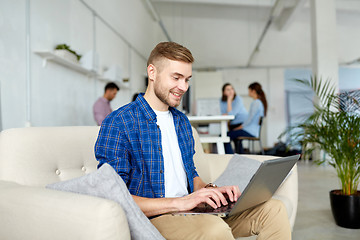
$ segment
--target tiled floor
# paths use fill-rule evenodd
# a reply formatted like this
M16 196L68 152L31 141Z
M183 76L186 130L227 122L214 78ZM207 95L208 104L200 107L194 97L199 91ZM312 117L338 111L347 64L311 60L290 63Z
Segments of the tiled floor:
M339 183L334 169L329 166L321 166L313 165L310 161L309 163L299 162L298 166L299 180L299 195L298 210L296 220L293 231L293 240L343 240L348 239L360 240L360 229L355 230L338 227L335 223L331 211L329 197L329 191L333 189L339 189Z

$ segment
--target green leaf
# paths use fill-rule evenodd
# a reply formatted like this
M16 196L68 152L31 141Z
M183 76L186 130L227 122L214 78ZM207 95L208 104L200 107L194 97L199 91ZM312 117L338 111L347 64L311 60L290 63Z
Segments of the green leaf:
M287 128L280 136L288 135L292 139L300 139L303 149L304 154L311 154L317 147L327 152L330 158L321 160L317 158L316 163L320 164L327 163L335 168L342 187L343 194L354 194L357 190L360 180L360 117L355 114L341 111L339 97L335 92L335 87L329 79L324 80L315 76L309 80L295 79L293 80L310 87L319 101L314 103L314 113L302 123ZM358 101L351 102L358 107L359 105ZM302 129L299 131L293 131L296 129Z

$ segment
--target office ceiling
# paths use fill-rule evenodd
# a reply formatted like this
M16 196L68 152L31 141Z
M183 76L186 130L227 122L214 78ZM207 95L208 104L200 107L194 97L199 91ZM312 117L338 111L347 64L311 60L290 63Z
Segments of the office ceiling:
M178 42L186 46L192 51L196 61L193 66L198 69L230 68L235 67L276 67L309 66L311 62L311 33L309 4L308 0L149 0L161 25L168 36L168 40ZM336 0L338 24L353 22L356 18L354 25L360 26L360 0ZM339 62L349 62L360 57L360 52L349 51L345 53L339 52ZM360 41L360 34L354 37ZM349 20L349 15L354 17Z

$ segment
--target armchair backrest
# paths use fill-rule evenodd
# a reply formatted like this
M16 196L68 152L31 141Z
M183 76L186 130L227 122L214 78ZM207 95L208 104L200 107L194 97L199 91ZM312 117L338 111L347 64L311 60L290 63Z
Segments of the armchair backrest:
M195 145L195 150L196 154L203 154L204 152L202 145L200 141L200 138L198 134L196 129L193 127L192 126L193 139L194 137Z
M206 158L205 155L199 136L195 128L193 127L192 127L194 142L195 140L195 149L194 162L198 173L201 177L203 179L209 179L211 178L210 173L210 168L209 163Z
M83 127L75 126L77 127L37 127L10 129L0 132L0 180L11 181L24 185L39 186L44 186L50 183L66 180L84 175L95 170L97 166L97 162L94 155L94 145L98 135L99 127L95 126Z
M0 135L0 180L11 181L24 185L37 186L44 186L50 183L62 181L81 176L96 170L98 162L96 161L94 153L94 146L98 135L99 127L95 126L77 126L75 127L35 127L10 129L2 131ZM210 168L202 147L197 131L193 127L193 133L195 144L195 152L194 159L195 165L199 174L203 178L210 178Z

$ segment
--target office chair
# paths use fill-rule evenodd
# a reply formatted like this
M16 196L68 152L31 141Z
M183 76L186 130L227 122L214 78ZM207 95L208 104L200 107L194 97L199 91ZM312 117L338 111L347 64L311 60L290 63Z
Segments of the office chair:
M240 140L247 140L248 142L249 153L251 154L255 154L254 142L257 141L259 142L259 144L261 151L262 155L265 155L264 149L263 149L261 141L261 132L263 117L260 117L259 120L259 137L247 137L241 136L237 138L236 137L235 144L235 150L238 154L239 150L239 146ZM251 144L251 150L250 147L250 142Z

